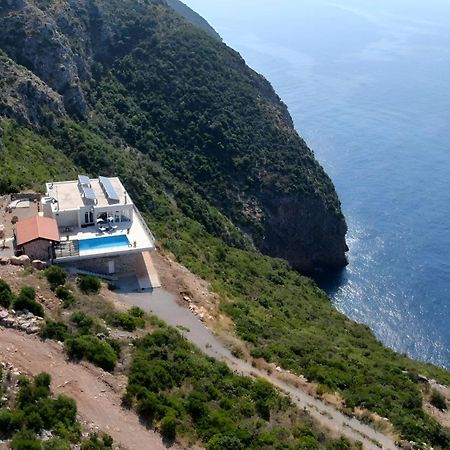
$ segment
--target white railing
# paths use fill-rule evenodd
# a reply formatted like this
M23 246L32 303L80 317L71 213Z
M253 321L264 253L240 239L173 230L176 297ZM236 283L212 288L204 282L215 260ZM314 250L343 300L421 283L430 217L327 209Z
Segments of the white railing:
M156 240L153 234L147 224L145 220L136 206L134 206L134 212L141 222L144 228L144 229L153 243L154 245L156 242Z

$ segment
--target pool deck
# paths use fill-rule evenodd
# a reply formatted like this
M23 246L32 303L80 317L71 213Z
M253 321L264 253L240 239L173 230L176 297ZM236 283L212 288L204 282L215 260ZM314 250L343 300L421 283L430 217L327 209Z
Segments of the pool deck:
M126 235L130 244L129 246L114 246L107 248L101 248L85 250L80 250L78 254L69 256L56 257L55 262L68 262L83 259L89 259L108 256L117 256L122 254L139 253L146 251L155 251L155 245L154 238L139 213L135 213L131 228L129 228L130 223L115 224L119 226L116 230L108 232L101 232L94 226L86 228L80 228L74 229L69 232L61 232L61 243L73 241L73 243L88 239Z

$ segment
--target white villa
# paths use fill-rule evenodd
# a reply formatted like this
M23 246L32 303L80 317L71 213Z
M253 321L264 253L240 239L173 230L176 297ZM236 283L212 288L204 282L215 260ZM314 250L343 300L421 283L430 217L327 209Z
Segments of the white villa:
M157 287L159 283L150 258L150 252L155 251L155 239L118 177L111 178L101 177L94 179L81 175L74 181L54 182L46 184L46 195L41 199L40 216L56 220L60 235L60 243L54 243L50 251L50 258L54 264L60 264L74 269L80 273L90 273L109 279L136 275L141 288Z

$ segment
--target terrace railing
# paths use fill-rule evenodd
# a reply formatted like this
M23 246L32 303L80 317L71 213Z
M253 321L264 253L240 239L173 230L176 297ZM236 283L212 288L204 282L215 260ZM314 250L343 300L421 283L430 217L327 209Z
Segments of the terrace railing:
M71 240L69 241L63 241L58 244L54 245L54 258L56 259L65 257L78 256L80 255L79 248L79 240Z
M155 244L156 240L154 236L140 212L136 207L134 207L134 211L135 215L139 218L144 228L144 229L149 236L152 242Z

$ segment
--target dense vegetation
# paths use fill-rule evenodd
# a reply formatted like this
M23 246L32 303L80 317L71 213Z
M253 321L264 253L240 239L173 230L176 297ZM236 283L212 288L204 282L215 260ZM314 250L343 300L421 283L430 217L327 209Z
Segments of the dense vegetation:
M50 375L43 373L39 374L32 380L22 376L17 380L9 374L4 373L0 367L0 392L7 401L0 406L0 439L10 440L10 449L15 450L69 450L75 444L80 444L82 450L111 450L113 442L110 436L100 437L93 435L81 442L81 428L76 419L77 409L75 401L61 394L55 398L51 396L50 385L51 380ZM50 433L50 439L43 440L40 435L44 430ZM93 446L97 443L102 445Z
M238 53L181 18L159 0L140 2L133 0L77 0L62 7L55 1L32 2L59 27L48 34L42 22L29 23L29 13L14 13L16 5L0 17L0 48L14 61L27 67L60 94L68 115L94 132L105 136L116 146L130 146L155 170L162 169L185 195L192 191L224 214L251 237L254 244L270 253L284 253L283 245L277 246L276 240L291 239L295 247L300 245L310 266L345 263L345 224L333 185L304 142L294 130L288 111L266 80L248 67ZM304 220L304 234L289 233L291 221L283 221L284 211L278 211L277 202L281 197L300 208L306 203L313 205L309 212L315 221ZM39 123L42 132L57 133L64 114L43 109ZM82 167L90 164L89 158L97 158L93 151L84 152ZM307 211L298 214L304 219ZM67 68L60 74L61 65ZM307 234L318 238L308 239Z
M335 310L326 296L309 280L292 271L284 261L266 257L252 250L252 242L241 230L250 232L255 243L263 236L264 219L259 218L261 198L268 192L318 197L333 214L340 215L339 204L331 183L301 140L290 128L289 118L264 80L245 66L234 52L189 26L152 1L146 2L99 0L95 3L106 11L104 18L96 17L98 29L102 29L105 16L116 33L105 49L94 48L95 61L90 68L93 76L83 78L83 89L92 112L89 121L58 118L55 125L35 131L8 121L1 122L0 173L0 193L31 187L42 189L43 182L51 179L74 178L77 172L120 176L157 236L162 247L190 269L211 282L215 291L221 295L223 311L233 318L236 332L248 345L254 358L263 357L321 384L321 391L338 391L345 400L348 411L358 406L388 417L405 438L430 443L441 450L450 446L449 433L423 412L417 374L421 372L450 385L449 372L408 359L384 348L366 327L353 323ZM114 346L96 336L97 330L89 318L77 316L70 324L48 322L45 335L65 342L73 357L88 358L112 371ZM161 407L155 420L170 438L174 430L200 437L212 448L219 448L226 441L240 438L241 429L232 437L213 437L191 418L185 400L161 387L162 393L147 392ZM150 349L159 359L164 349L156 349L151 337L143 341L135 357L147 373ZM91 10L85 9L72 19L83 30L93 18ZM81 33L71 35L71 46L82 56L87 52ZM75 300L57 279L54 283L55 292L70 306ZM176 342L186 358L186 344L170 333L162 333L171 349ZM129 317L113 316L110 321L124 328L132 328ZM139 406L139 381L130 384L130 394ZM179 389L191 376L180 371L180 379L169 381ZM13 301L8 290L0 285L0 302ZM35 2L46 11L54 7L54 2L41 0ZM196 354L192 365L206 364L204 357ZM213 375L222 369L209 361ZM289 431L289 441L294 444L299 437ZM174 373L180 360L169 360ZM208 399L203 401L205 407L218 407ZM177 353L167 350L164 356L176 357ZM101 362L93 358L99 351Z
M317 428L307 414L299 411L291 405L288 399L280 395L269 383L235 375L225 364L207 357L186 341L177 330L164 327L138 341L134 353L127 391L124 401L129 407L134 402L141 417L151 425L157 425L166 439L170 442L178 434L194 443L198 438L205 443L208 450L279 449L351 449L351 444L344 440L331 441Z
M170 182L164 171L149 165L142 165L149 170L136 172L142 160L131 151L125 156L116 150L101 136L72 123L67 123L51 141L56 148L63 148L76 164L95 174L101 166L122 177L130 193L143 211L163 247L171 252L192 271L211 281L214 289L223 297L223 310L234 319L237 334L247 342L254 357L263 357L321 384L323 390L338 390L345 400L349 411L354 407L364 407L390 419L405 438L434 443L436 448L444 448L448 443L448 432L444 430L422 410L422 398L415 375L422 373L450 385L450 376L447 371L411 360L388 349L378 342L367 327L354 323L335 310L326 296L313 282L293 271L281 260L266 257L257 252L231 247L226 243L245 241L227 219L211 206L206 209L204 200L194 195L187 201L185 196L168 196L167 191L174 192L178 185ZM95 149L95 157L87 160L83 156L87 148ZM20 127L9 125L12 132L20 134ZM37 183L35 179L27 182Z

